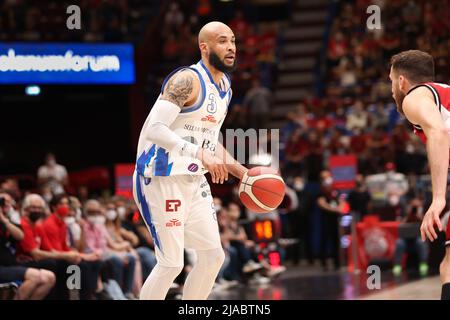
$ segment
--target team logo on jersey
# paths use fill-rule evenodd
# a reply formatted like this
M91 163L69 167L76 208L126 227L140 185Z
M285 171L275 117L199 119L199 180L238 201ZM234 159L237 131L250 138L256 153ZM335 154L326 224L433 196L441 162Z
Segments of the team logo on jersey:
M198 167L199 168L197 164L193 163L191 163L188 167L188 169L189 171L194 172L198 171Z
M201 121L206 121L210 122L215 123L217 122L215 118L213 117L215 116L209 115L206 116L202 118L201 117Z
M212 93L210 93L208 98L209 100L209 102L207 106L207 112L214 114L217 110L217 106L215 98L215 95Z
M168 220L170 221L166 223L166 227L174 227L181 226L181 222L177 219L170 219L172 220Z
M166 200L166 212L178 212L178 209L181 205L181 201L179 200Z

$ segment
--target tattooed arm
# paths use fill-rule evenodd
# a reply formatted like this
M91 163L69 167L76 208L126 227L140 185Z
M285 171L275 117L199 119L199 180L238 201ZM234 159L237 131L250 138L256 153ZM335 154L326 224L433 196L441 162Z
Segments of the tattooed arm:
M142 133L145 137L153 143L175 154L184 155L192 157L197 157L198 146L183 139L172 131L170 127L177 117L184 106L188 106L196 101L199 90L199 78L189 70L185 70L175 74L169 80L163 89L161 97L156 101L149 114L145 122Z
M197 99L200 89L200 85L198 77L190 70L186 70L178 73L171 77L168 81L165 87L161 98L163 100L169 101L173 103L181 108L185 106L189 106L193 104Z
M175 121L182 108L192 105L197 99L200 89L200 80L192 71L186 70L178 73L171 77L167 83L160 98L153 107L144 125L146 136L151 142L173 153L183 156L187 156L201 160L203 165L210 173L214 183L222 183L228 179L228 170L222 160L207 152L197 145L183 139L170 129L171 124Z

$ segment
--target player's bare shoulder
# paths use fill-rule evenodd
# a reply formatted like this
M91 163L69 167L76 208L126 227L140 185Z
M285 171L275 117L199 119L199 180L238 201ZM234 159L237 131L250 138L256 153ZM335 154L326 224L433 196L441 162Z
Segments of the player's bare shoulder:
M432 99L430 100L434 101L434 97L433 94L430 89L425 86L426 85L422 85L418 87L410 92L405 98L405 101L407 98L410 102L418 99L427 98Z
M433 122L435 125L441 122L441 118L439 109L436 104L433 94L430 89L425 86L422 86L415 89L405 96L402 105L403 110L405 115L408 120L414 124L422 126L430 126Z
M191 70L185 69L171 76L164 88L161 99L169 101L175 104L181 108L185 106L188 106L196 101L200 88L200 81L197 75Z
M421 86L413 90L408 94L404 98L402 106L405 111L409 110L413 110L420 107L424 102L429 103L435 103L434 97L432 92L428 88L424 86Z

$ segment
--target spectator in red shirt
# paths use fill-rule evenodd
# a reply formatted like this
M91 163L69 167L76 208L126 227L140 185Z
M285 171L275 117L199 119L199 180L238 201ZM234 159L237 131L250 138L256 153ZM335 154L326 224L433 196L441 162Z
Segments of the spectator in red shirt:
M68 264L76 264L80 262L80 258L78 254L73 252L59 252L51 251L51 244L44 231L40 221L45 214L46 205L44 199L39 195L35 194L31 194L24 198L22 209L22 217L20 222L24 235L21 241L18 242L16 255L18 263L26 267L40 269L45 269L53 272L56 276L56 285L55 290L51 293L50 297L54 299L68 299L68 292L66 284L66 272Z
M55 276L53 272L46 270L21 266L18 265L14 253L17 243L24 238L24 234L19 225L15 224L8 218L6 213L11 209L12 197L8 194L0 191L0 198L4 202L0 207L0 282L13 282L20 281L21 283L18 289L17 299L24 300L39 300L45 298L55 284Z
M70 211L69 204L69 199L67 195L63 194L59 194L54 197L51 202L51 208L53 213L42 222L42 225L44 232L50 243L50 249L54 252L65 254L66 253L72 253L78 257L78 263L77 263L81 270L81 282L80 299L92 299L96 291L100 291L102 289L97 290L98 281L102 264L100 260L100 256L96 253L83 253L76 250L71 250L67 244L69 237L68 229L64 219L68 217Z

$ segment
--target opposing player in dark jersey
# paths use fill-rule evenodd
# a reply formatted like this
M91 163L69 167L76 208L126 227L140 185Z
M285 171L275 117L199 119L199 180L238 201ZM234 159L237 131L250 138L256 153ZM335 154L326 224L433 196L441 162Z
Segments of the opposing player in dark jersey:
M417 50L410 50L399 53L391 58L391 70L389 76L392 82L392 93L399 113L403 114L414 127L414 131L426 145L432 181L432 203L424 216L420 231L424 242L427 238L432 241L437 240L436 225L441 232L443 228L440 220L440 216L446 205L446 199L447 179L449 164L450 109L450 86L434 82L434 62L432 56L425 52ZM446 235L446 254L440 266L440 272L442 284L442 300L450 300L450 224L448 224Z

